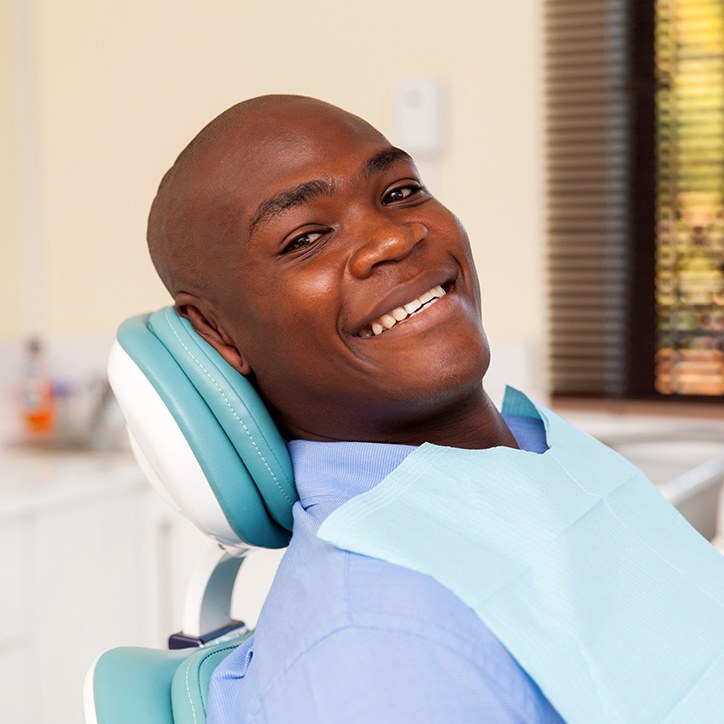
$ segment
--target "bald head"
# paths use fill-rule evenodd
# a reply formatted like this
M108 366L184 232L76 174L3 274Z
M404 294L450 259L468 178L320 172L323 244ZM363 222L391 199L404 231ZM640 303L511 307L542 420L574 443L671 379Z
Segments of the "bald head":
M174 297L176 310L189 319L197 333L239 373L251 379L287 438L397 442L480 443L490 405L480 383L490 358L480 318L480 297L468 239L457 218L428 192L410 156L361 119L329 104L297 96L267 96L240 103L216 118L185 149L162 182L150 214L148 238L154 264Z
M294 153L300 154L300 139L320 128L325 121L345 125L368 125L365 121L334 106L308 97L288 95L269 95L246 100L229 108L205 126L181 153L162 180L150 211L147 236L150 254L159 275L174 299L182 290L198 296L213 296L218 277L223 271L230 247L239 240L239 220L243 211L238 191L246 183L253 183L265 155L283 154L294 146Z

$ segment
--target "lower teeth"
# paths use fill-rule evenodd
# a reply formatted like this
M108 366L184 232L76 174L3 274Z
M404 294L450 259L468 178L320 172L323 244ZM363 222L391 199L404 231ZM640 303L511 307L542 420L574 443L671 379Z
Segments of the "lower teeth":
M431 300L423 305L422 307L411 314L410 314L408 318L416 315L430 306L432 306L435 302L439 301L440 297L436 297Z
M408 315L405 319L397 321L390 329L399 324L423 311L441 299L443 297L435 297L425 303L418 309L414 312ZM367 338L377 336L369 327L360 332L358 336L362 338ZM384 328L380 334L383 334L388 328Z

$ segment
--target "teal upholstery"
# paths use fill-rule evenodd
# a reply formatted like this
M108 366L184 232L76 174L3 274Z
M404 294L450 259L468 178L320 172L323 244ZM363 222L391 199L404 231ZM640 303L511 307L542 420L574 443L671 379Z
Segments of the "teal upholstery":
M171 689L174 724L201 724L206 718L208 691L212 674L221 661L236 648L246 636L239 639L209 647L204 647L193 652L177 670L173 678Z
M93 677L93 691L95 708L98 724L173 724L171 689L173 677L183 660L189 654L188 650L169 651L122 647L107 652L98 660Z
M288 450L272 419L251 383L235 370L170 307L132 318L123 323L117 332L118 343L132 361L128 366L140 369L170 412L169 424L176 434L177 426L197 460L203 474L191 478L187 489L198 490L198 484L209 485L229 526L243 545L277 548L287 545L292 529L292 507L297 498ZM195 724L205 723L207 694L211 676L218 663L252 633L247 631L217 643L191 649L159 650L125 647L105 652L97 662L89 685L92 698L88 705L99 724ZM146 385L141 393L132 392L143 424L147 422L149 389ZM147 443L158 448L163 431L152 425ZM173 438L177 447L183 439L177 435ZM153 449L142 452L153 459Z
M118 331L118 342L143 372L164 401L195 454L231 527L243 542L257 546L275 548L287 545L292 525L292 505L297 499L290 459L284 442L260 398L248 380L238 373L171 308L164 308L152 314L133 317L122 324Z
M206 708L208 688L213 668L252 633L248 632L220 643L199 648L168 651L128 647L117 648L103 654L97 662L93 679L93 696L98 724L201 724L206 721Z

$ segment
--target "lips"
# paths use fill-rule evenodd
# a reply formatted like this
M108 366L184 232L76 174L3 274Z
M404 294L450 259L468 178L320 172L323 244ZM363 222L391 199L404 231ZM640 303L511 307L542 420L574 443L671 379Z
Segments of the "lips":
M441 285L436 285L409 301L386 312L359 331L357 337L366 338L378 336L393 327L411 317L422 312L447 294Z

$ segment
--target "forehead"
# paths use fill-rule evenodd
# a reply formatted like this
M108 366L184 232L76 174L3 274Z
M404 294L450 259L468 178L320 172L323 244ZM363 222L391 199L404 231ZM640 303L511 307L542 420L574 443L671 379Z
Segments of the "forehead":
M231 201L240 215L248 221L263 201L285 190L313 179L343 180L360 172L369 158L390 145L384 136L363 120L337 109L325 107L320 110L304 108L295 113L271 113L231 129L207 157L200 170L199 179L206 188L211 188Z

